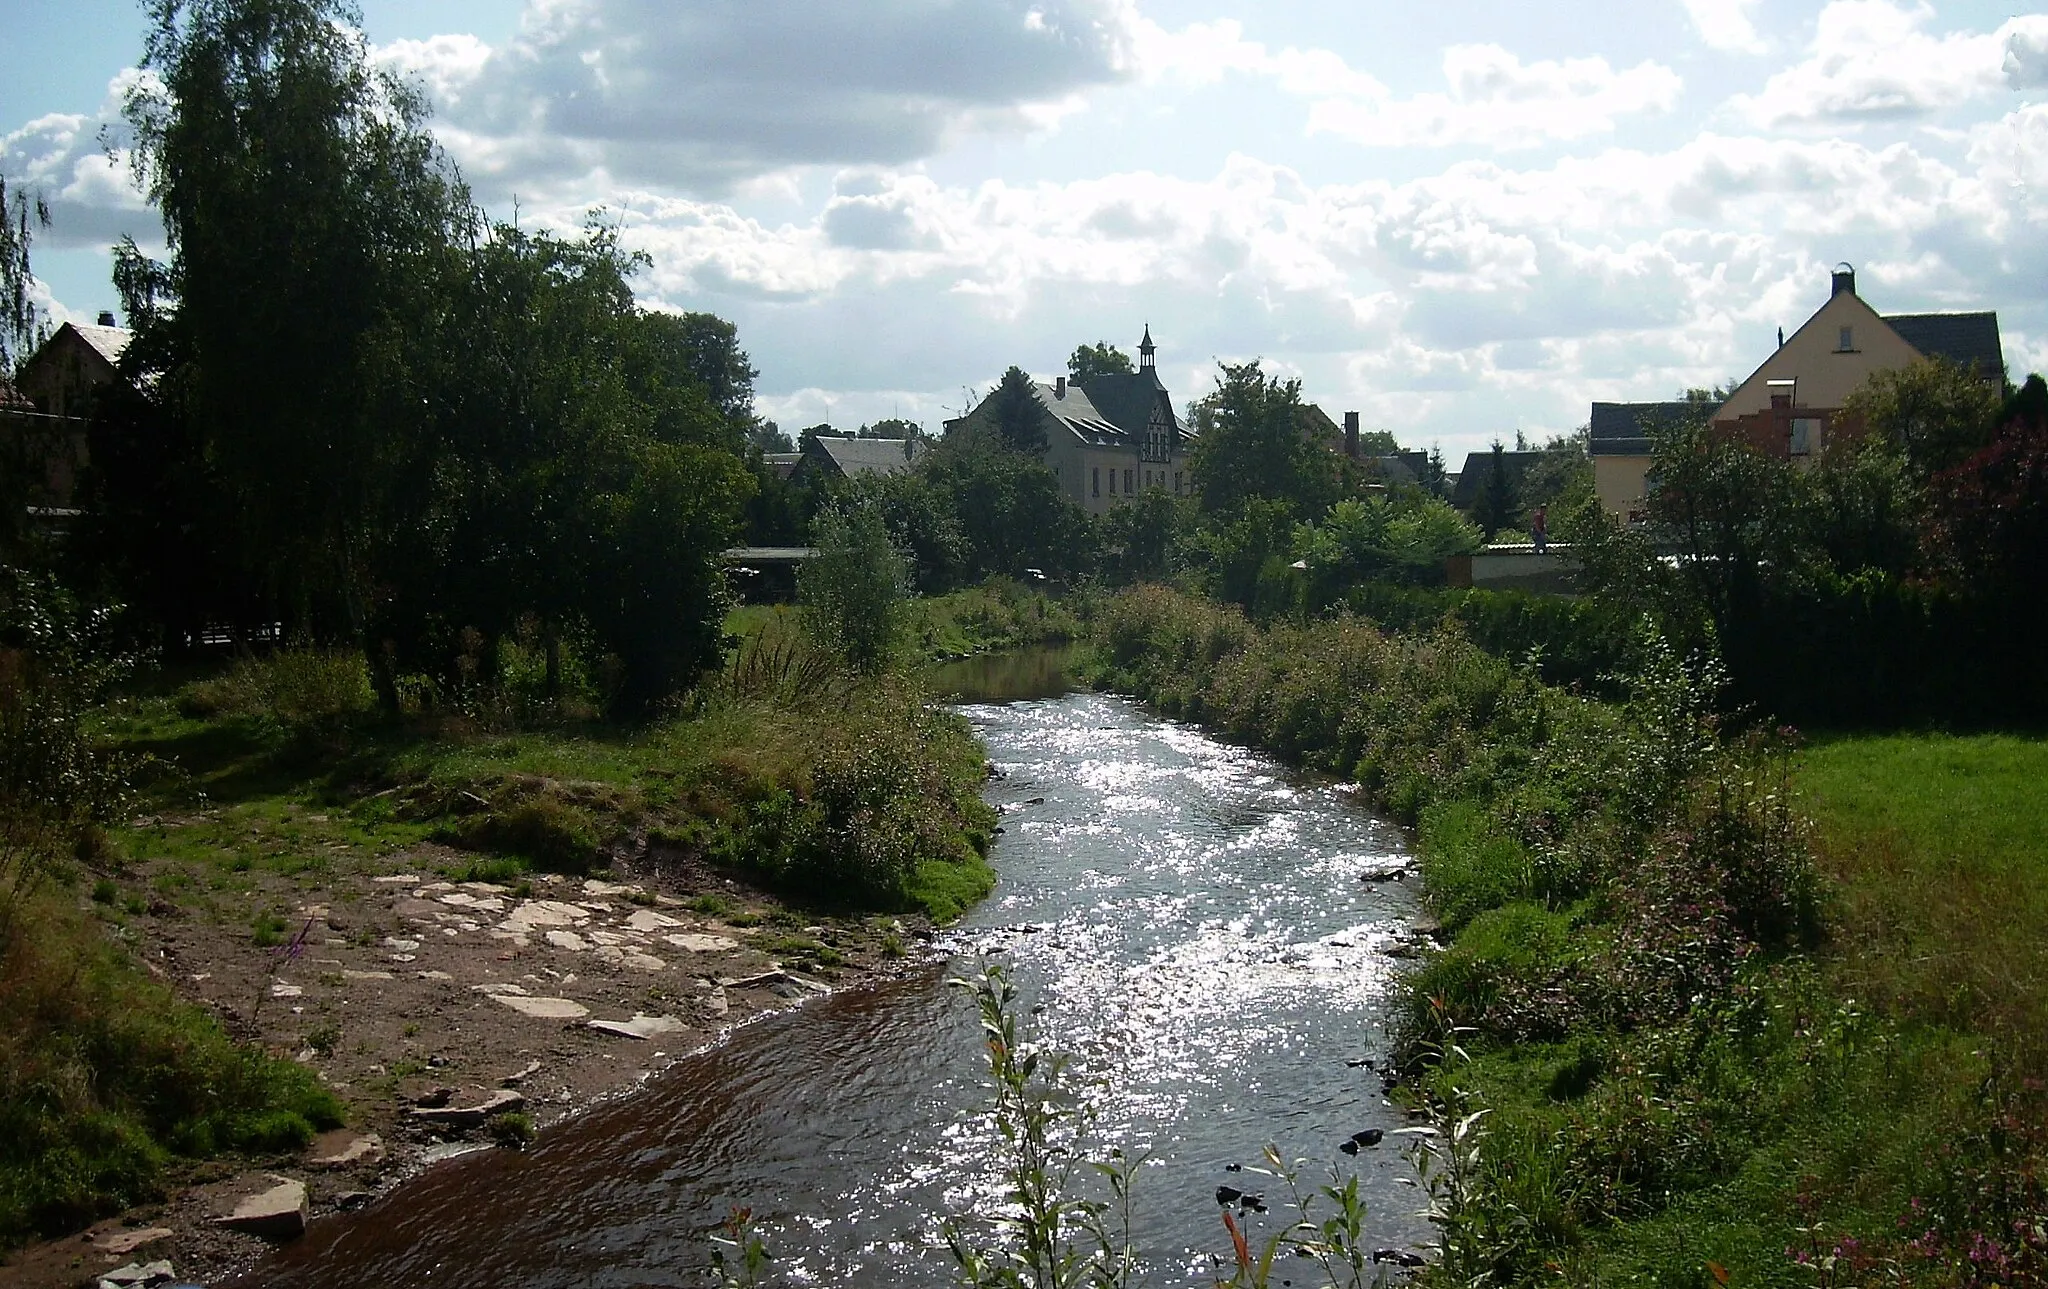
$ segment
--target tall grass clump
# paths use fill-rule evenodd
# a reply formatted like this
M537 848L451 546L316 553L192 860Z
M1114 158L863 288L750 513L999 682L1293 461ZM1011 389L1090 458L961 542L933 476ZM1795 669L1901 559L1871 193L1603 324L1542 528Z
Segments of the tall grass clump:
M1419 635L1388 634L1357 618L1260 628L1227 609L1154 586L1109 598L1095 613L1096 679L1307 765L1355 780L1393 817L1417 826L1426 899L1448 943L1411 971L1399 995L1396 1064L1445 1143L1430 1159L1445 1260L1425 1276L1441 1283L2035 1284L2048 1268L2048 1143L2041 1094L1998 1045L1919 1016L1883 1013L1847 991L1832 949L1812 830L1793 802L1795 756L1785 732L1729 724L1717 703L1723 676L1710 659L1683 658L1645 629L1627 648L1631 669L1605 682L1609 703L1545 685L1535 664L1494 657L1442 623Z
M126 664L108 648L110 614L82 605L48 581L10 573L0 587L0 1248L70 1229L112 1210L153 1197L169 1160L232 1151L271 1153L303 1145L317 1129L338 1125L341 1107L305 1070L233 1043L213 1019L143 974L123 948L99 935L68 896L79 869L101 863L100 825L123 799L125 764L94 743L82 726L87 712Z

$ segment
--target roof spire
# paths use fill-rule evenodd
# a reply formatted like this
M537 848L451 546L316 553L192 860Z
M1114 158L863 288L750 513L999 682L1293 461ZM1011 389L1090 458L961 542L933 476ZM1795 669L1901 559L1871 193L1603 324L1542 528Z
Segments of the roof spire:
M1141 370L1155 367L1155 355L1156 349L1149 332L1149 324L1147 322L1139 348Z

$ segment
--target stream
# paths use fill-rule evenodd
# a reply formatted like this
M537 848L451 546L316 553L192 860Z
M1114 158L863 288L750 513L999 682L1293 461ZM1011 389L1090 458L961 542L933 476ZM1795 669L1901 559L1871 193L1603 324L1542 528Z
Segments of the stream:
M992 858L1001 878L994 894L940 941L951 958L757 1022L626 1096L546 1132L529 1151L484 1151L439 1165L361 1213L324 1221L256 1274L260 1284L284 1286L488 1285L509 1288L705 1285L707 1234L733 1206L751 1207L788 1283L913 1286L954 1283L938 1220L996 1194L997 1153L979 1025L971 1001L945 982L992 957L1012 965L1033 1034L1072 1056L1071 1074L1098 1103L1093 1142L1139 1155L1133 1220L1148 1285L1212 1284L1213 1256L1229 1249L1213 1193L1220 1184L1278 1197L1274 1183L1228 1165L1257 1166L1268 1142L1321 1182L1333 1163L1359 1175L1372 1246L1418 1247L1430 1237L1401 1130L1412 1122L1382 1098L1378 1076L1355 1062L1382 1057L1394 961L1382 953L1415 919L1413 882L1361 883L1360 872L1406 864L1404 835L1364 810L1345 786L1313 780L1123 699L1070 690L1055 652L960 665L939 674L1002 771L986 795L1004 814ZM1344 1156L1338 1144L1369 1127L1386 1131L1385 1143ZM1288 1220L1279 1204L1249 1217L1254 1238Z

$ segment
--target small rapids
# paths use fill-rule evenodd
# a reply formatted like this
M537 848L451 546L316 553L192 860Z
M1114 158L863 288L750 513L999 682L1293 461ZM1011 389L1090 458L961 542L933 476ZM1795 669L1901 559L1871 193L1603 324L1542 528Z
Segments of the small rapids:
M250 1279L279 1287L481 1284L516 1288L704 1285L709 1233L735 1205L754 1211L784 1279L796 1283L909 1286L955 1283L938 1220L994 1193L997 1141L987 1121L984 1055L971 1001L945 983L991 956L1012 964L1035 1034L1072 1056L1071 1075L1100 1106L1092 1139L1147 1157L1137 1176L1134 1221L1150 1285L1210 1284L1214 1255L1228 1248L1213 1196L1218 1185L1272 1188L1229 1164L1256 1166L1269 1141L1319 1183L1334 1164L1359 1175L1374 1245L1413 1247L1429 1234L1399 1129L1409 1125L1362 1062L1383 1056L1394 963L1384 952L1415 920L1412 882L1361 883L1360 873L1406 865L1405 838L1338 785L1317 782L1118 698L1068 691L1053 654L946 675L1000 770L987 796L1004 814L994 853L998 890L943 941L953 958L753 1024L626 1097L549 1132L528 1152L487 1151L444 1163L363 1212L323 1222ZM1385 1143L1345 1156L1339 1143L1371 1127L1388 1132ZM1255 1237L1288 1219L1277 1205L1250 1220Z

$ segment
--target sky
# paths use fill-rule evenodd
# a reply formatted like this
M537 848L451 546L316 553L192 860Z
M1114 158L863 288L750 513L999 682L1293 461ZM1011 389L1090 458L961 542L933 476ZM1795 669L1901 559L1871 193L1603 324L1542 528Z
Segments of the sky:
M734 321L756 366L759 410L787 427L905 417L935 430L1014 364L1049 379L1077 344L1106 339L1130 352L1148 324L1177 405L1214 387L1218 363L1260 358L1268 371L1300 378L1305 399L1454 456L1521 433L1536 441L1584 425L1590 401L1658 398L1747 375L1825 300L1834 263L1854 264L1860 293L1881 313L1996 310L2012 375L2048 369L2048 5L1840 0L1690 0L1386 3L1375 0L365 0L360 13L371 56L427 90L435 136L493 215L574 230L598 207L651 262L635 284L646 307L711 311ZM120 108L142 50L143 17L134 0L0 0L0 174L43 192L56 216L34 258L53 317L88 319L114 304L107 249L122 233L159 247L163 232L129 176Z

